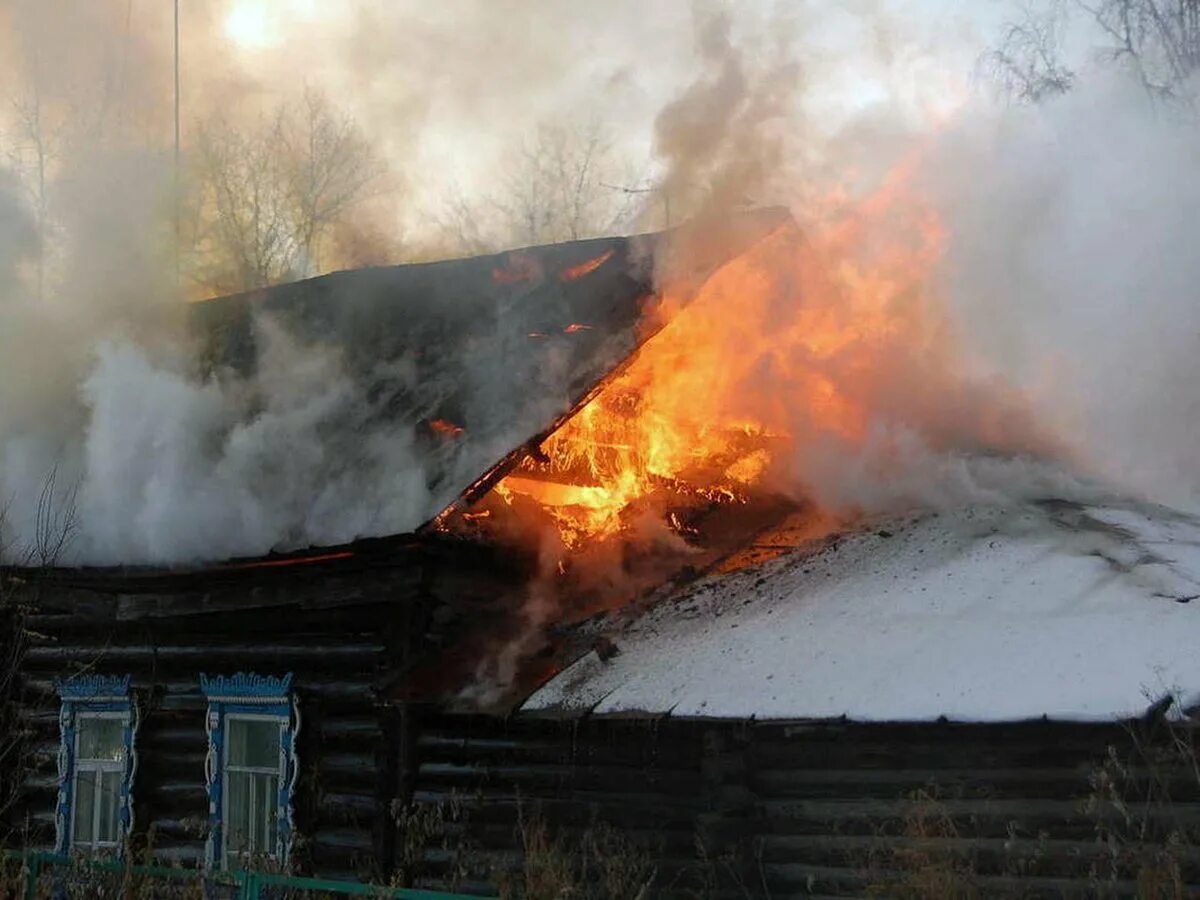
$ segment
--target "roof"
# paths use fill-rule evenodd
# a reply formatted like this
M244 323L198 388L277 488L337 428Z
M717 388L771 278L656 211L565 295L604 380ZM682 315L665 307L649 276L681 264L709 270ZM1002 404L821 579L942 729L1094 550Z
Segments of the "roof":
M298 342L336 350L357 387L354 408L340 418L340 441L327 450L346 454L346 467L353 470L356 447L382 423L383 438L411 445L411 462L425 486L386 527L389 534L417 530L459 499L468 504L482 495L538 443L559 427L662 325L659 290L664 260L672 259L672 277L691 289L754 242L791 219L785 209L747 211L720 226L718 241L692 239L715 231L700 223L658 234L576 241L463 259L347 271L195 304L193 312L206 344L204 359L211 369L253 372L269 338L260 324L264 317L279 324Z
M793 720L844 718L859 721L1012 721L1044 717L1063 720L1109 720L1138 715L1168 692L1188 707L1200 701L1200 602L1200 534L1200 520L1163 507L1115 501L1091 504L1051 502L927 512L876 522L729 574L713 575L634 615L614 615L595 628L615 645L616 655L588 652L527 699L522 711L543 714L641 714Z
M431 531L417 535L405 534L376 538L366 538L347 544L300 551L227 560L217 563L171 567L142 565L124 566L82 566L78 567L0 566L0 574L23 584L34 584L55 589L91 591L102 594L127 595L185 593L227 588L246 592L245 605L255 604L254 590L273 583L285 587L299 582L314 583L328 576L345 577L364 572L435 565L448 569L488 571L499 584L508 579L524 581L535 562L515 547L486 544L472 538Z

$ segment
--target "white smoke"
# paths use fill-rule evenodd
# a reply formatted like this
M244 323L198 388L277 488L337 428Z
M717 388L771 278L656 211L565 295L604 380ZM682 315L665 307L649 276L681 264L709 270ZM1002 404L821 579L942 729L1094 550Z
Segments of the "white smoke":
M390 76L409 71L410 57L372 35L417 34L406 15L381 9L341 37L338 52L373 64L332 63L388 144L416 131L407 115L385 115L399 82L419 121L432 120L440 104L480 131L490 127L482 111L521 106L538 84L557 85L536 97L539 112L586 99L639 110L624 144L656 147L665 180L705 210L705 199L770 203L791 179L861 164L883 169L919 141L927 148L918 181L941 214L951 242L937 274L968 370L952 394L928 377L918 350L895 360L869 394L878 413L863 445L813 442L798 457L792 485L831 505L868 509L1073 492L1079 481L1047 461L979 454L980 446L949 439L995 384L1034 412L1029 418L1067 449L1065 455L1082 474L1175 504L1200 502L1200 306L1191 221L1200 200L1196 120L1155 111L1137 88L1117 79L1083 79L1075 92L1039 107L1012 109L975 96L943 128L918 134L890 96L832 137L812 117L835 69L847 96L846 60L804 54L806 21L774 29L771 14L707 18L688 4L655 7L651 32L670 35L669 65L635 40L645 4L596 5L577 17L557 8L524 44L505 29L508 13L477 2L482 19L457 51L473 58L502 38L505 59L521 60L519 89L502 105L489 61L424 96L421 81ZM10 553L19 557L37 539L39 498L52 469L58 505L75 504L76 530L65 559L88 562L174 562L261 553L277 547L332 543L411 529L430 498L410 428L362 427L370 414L337 352L299 344L269 321L257 322L265 351L253 376L198 376L174 288L163 210L172 202L165 153L109 144L101 152L81 142L58 160L55 220L61 228L59 277L42 298L35 296L36 216L28 198L0 182L0 496ZM581 39L602 35L613 56L593 52L571 92L553 74L571 70L578 56L560 36L566 26ZM657 92L630 88L628 75L653 56ZM787 36L757 53L742 37L755 30ZM462 23L439 20L431 35L463 35ZM683 51L694 23L700 53ZM436 74L439 59L419 60Z
M403 532L421 524L414 519L429 503L423 469L412 445L412 427L379 425L361 431L354 424L363 413L361 387L346 376L334 352L297 346L280 329L259 323L267 337L259 369L249 381L200 381L167 366L156 367L139 348L126 342L101 345L96 365L81 388L91 416L83 447L84 478L78 500L79 521L85 524L75 550L87 560L164 562L265 553L275 547L340 544L364 535ZM94 528L100 522L121 523L117 528Z
M1153 106L1139 87L1121 76L1096 74L1071 93L1040 106L973 109L942 137L927 169L926 188L937 197L951 241L942 274L961 332L979 371L1023 388L1039 421L1072 449L1085 470L1120 487L1173 505L1195 505L1200 495L1200 257L1195 253L1194 214L1200 206L1199 121Z

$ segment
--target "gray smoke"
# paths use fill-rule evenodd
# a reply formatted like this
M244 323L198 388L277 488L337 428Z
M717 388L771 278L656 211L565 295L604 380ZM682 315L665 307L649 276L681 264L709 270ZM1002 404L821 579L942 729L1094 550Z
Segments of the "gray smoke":
M1037 108L1009 108L976 95L941 128L916 127L897 87L828 125L829 98L855 96L849 61L905 58L905 35L868 3L862 16L888 46L833 52L818 28L829 8L676 3L498 4L478 0L458 16L431 11L428 4L360 4L336 22L300 27L281 48L243 59L222 42L218 12L197 10L187 32L188 108L200 116L235 94L260 101L293 76L296 53L312 51L314 78L361 121L399 174L413 184L439 185L465 159L471 182L489 184L503 144L543 118L586 109L616 126L621 147L642 154L678 218L749 203L789 202L802 224L829 181L860 191L917 144L923 149L914 184L939 212L950 239L936 272L940 320L962 352L934 358L918 347L889 347L864 380L855 357L825 361L824 376L853 380L870 413L866 441L852 445L821 432L802 408L787 423L805 437L784 473L785 487L841 510L1071 493L1085 477L1173 503L1196 502L1200 420L1200 308L1189 221L1200 197L1195 120L1156 113L1138 90L1119 80L1088 80L1074 93ZM23 558L37 542L47 475L55 471L53 503L74 509L75 530L64 560L179 563L406 530L428 497L410 432L382 427L352 434L352 466L336 426L366 416L339 354L302 344L268 320L257 323L266 353L253 376L199 375L174 280L170 225L169 72L162 10L126 21L124 4L98 0L81 19L71 3L22 0L0 10L5 74L37 81L46 116L52 193L47 211L29 191L29 141L21 144L22 183L0 177L0 499L9 558ZM397 197L395 226L426 251L438 243L419 231L424 207ZM775 302L784 316L814 299L800 284L784 284ZM647 221L662 222L665 203L662 192L646 198ZM48 212L55 233L38 236L41 212Z
M1132 81L1113 74L1093 77L1071 93L1040 106L971 111L943 136L928 166L927 183L943 210L951 241L943 274L957 320L977 370L1021 387L1039 420L1071 448L1081 469L1120 487L1174 505L1195 505L1200 493L1200 265L1191 232L1200 194L1200 172L1195 163L1200 121L1155 108Z

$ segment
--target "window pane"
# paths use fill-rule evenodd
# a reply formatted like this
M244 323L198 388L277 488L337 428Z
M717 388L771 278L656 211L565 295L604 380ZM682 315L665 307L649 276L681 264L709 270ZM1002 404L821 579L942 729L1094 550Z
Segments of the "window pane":
M117 842L118 826L119 795L121 780L120 773L113 771L97 773L97 802L100 808L100 815L96 841L113 843Z
M262 811L259 820L260 829L256 847L261 854L274 855L277 831L279 778L275 776L254 776L259 779L256 789L256 799Z
M119 719L80 716L77 721L78 735L78 760L122 760L124 756L124 723Z
M228 775L225 817L226 830L225 841L226 850L233 859L249 849L251 840L250 781L252 777L249 773L230 771Z
M96 781L97 773L90 771L80 771L76 774L74 797L74 830L72 842L76 844L90 845L93 841L93 822Z
M278 800L279 780L278 776L244 772L230 771L228 775L228 791L225 818L227 831L226 850L229 865L236 868L260 858L274 855L278 826Z
M280 761L280 745L281 724L276 721L263 721L231 718L227 720L228 765L271 768L278 769Z

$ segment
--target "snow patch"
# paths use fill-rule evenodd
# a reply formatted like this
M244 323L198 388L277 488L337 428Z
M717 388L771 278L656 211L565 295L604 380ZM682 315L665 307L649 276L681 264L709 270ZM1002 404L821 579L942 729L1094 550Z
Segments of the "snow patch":
M524 709L612 714L637 710L678 716L795 719L1008 721L1025 719L1108 720L1138 715L1164 693L1200 697L1200 602L1187 602L1200 593L1200 521L1160 506L1049 504L979 508L893 519L749 569L707 579L621 625L611 636L622 652L607 663L590 654L561 673L527 700Z

